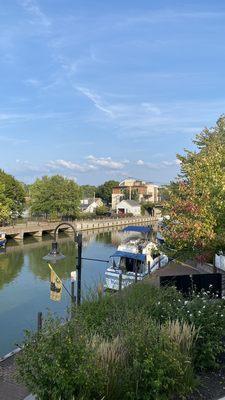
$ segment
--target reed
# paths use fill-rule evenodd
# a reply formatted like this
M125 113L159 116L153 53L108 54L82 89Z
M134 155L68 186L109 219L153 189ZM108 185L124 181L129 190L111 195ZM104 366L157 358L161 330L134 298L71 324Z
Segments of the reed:
M184 321L180 321L177 319L173 321L170 320L161 326L161 331L165 336L171 340L171 342L179 346L180 350L183 352L190 353L195 341L196 341L198 337L199 331L194 325L195 324L190 324Z

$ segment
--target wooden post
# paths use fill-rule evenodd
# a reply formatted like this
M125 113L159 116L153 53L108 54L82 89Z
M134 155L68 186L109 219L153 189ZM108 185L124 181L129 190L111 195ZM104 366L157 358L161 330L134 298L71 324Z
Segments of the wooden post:
M81 276L82 258L82 234L79 233L77 236L78 250L78 255L77 272L77 305L80 305L81 301Z
M137 261L135 264L135 283L137 283Z
M123 290L122 289L122 273L120 273L119 276L119 291Z
M40 332L42 328L42 324L43 320L42 316L42 312L38 312L37 321L37 331Z
M71 281L71 302L72 304L70 305L74 306L76 303L75 288L75 282L73 281Z

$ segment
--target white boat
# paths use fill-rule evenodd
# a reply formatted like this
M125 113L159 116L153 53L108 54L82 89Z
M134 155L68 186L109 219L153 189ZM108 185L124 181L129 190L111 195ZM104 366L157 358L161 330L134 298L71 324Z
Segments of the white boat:
M6 244L6 236L4 232L0 232L0 247L3 247L4 248Z
M149 240L149 233L151 232L151 228L147 227L141 227L131 226L124 229L124 231L131 231L138 232L143 235L139 238L135 238L119 245L117 250L110 258L111 262L105 273L105 289L113 290L117 291L133 283L144 279L147 275L164 266L168 263L168 257L164 254L160 254L155 243Z

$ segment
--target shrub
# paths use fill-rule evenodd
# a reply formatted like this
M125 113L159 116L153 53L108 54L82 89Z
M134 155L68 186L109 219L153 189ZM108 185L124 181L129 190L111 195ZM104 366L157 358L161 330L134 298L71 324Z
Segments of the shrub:
M142 282L125 289L120 293L105 296L97 295L90 301L86 300L74 313L71 321L62 326L58 320L50 320L45 323L43 331L38 334L29 333L26 339L24 349L18 360L20 375L30 390L43 400L73 399L82 400L111 400L115 399L134 400L169 399L177 393L186 396L195 385L193 370L216 367L221 352L225 326L225 300L210 299L207 294L195 296L189 300L185 299L173 288L156 288Z

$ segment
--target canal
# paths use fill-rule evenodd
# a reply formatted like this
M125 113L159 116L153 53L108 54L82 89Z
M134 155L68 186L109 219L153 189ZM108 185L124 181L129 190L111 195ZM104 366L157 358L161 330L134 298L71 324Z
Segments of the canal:
M37 313L41 310L45 316L49 311L63 317L67 317L68 313L67 310L70 305L70 298L64 289L61 302L54 302L50 300L49 293L49 284L50 272L47 263L41 258L49 252L51 246L52 238L47 236L42 239L26 238L23 243L17 242L9 242L5 254L0 254L0 357L9 352L22 342L25 329L31 330L36 329L37 321ZM120 239L118 231L95 232L83 232L83 256L91 258L99 258L107 260L119 243ZM67 256L54 267L55 271L62 280L67 289L70 290L70 272L75 269L75 258L77 254L77 249L72 237L60 235L59 240L60 251ZM99 282L104 282L104 274L107 264L98 262L84 261L82 265L82 294L87 296L90 290L95 290Z

